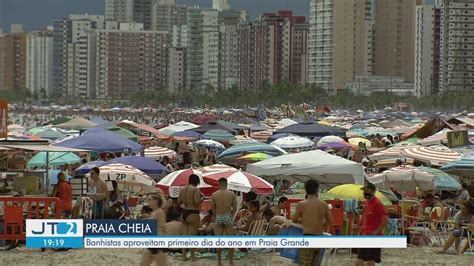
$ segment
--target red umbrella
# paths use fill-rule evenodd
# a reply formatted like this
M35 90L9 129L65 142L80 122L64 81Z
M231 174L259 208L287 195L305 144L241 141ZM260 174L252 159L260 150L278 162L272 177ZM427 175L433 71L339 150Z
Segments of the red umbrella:
M202 114L202 115L195 116L192 121L192 123L202 125L212 121L216 121L217 120L214 116L206 114Z
M191 174L195 174L199 177L200 181L198 187L205 196L209 196L218 189L204 182L202 176L202 172L194 169L186 169L184 170L179 170L171 173L166 176L161 180L160 180L156 186L163 190L164 193L173 197L178 197L181 189L185 186L189 184L189 177Z
M273 185L259 177L243 171L227 171L223 172L215 172L207 173L203 175L203 180L210 184L217 186L218 184L218 180L222 178L226 178L228 182L228 189L247 193L251 191L251 190L257 194L271 194L273 191Z

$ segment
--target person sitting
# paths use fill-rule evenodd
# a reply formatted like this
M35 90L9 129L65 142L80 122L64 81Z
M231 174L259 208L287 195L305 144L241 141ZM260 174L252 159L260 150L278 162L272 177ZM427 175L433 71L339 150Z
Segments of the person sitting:
M461 252L459 252L459 246L460 240L458 239L462 236L467 238L468 233L467 229L463 229L461 228L464 224L468 224L472 222L473 215L470 211L473 207L471 203L467 202L461 205L461 209L454 217L454 228L452 233L440 251L436 251L435 253L444 254L454 242L456 253L461 254L465 252L466 248ZM468 247L468 245L465 246Z
M214 216L212 210L209 210L207 215L203 218L201 220L200 231L204 231L206 235L213 235L214 232L215 222L213 222L213 220Z
M470 200L470 197L468 189L469 189L469 185L467 183L463 182L461 185L461 188L457 196L453 199L448 199L443 201L444 204L446 205L450 205L461 204Z
M260 209L260 203L258 200L254 200L249 203L250 210L250 214L245 217L246 221L245 225L241 225L238 229L242 231L248 232L250 228L250 226L253 221L260 220L262 219L262 216L259 211Z
M269 209L268 209L264 211L262 215L264 219L268 222L268 226L267 233L269 235L278 235L279 232L281 228L285 223L287 224L291 223L291 221L280 215L274 215L274 213Z
M282 215L282 211L283 211L287 201L288 201L288 198L283 196L284 197L280 197L278 204L271 207L271 211L275 214L273 215Z

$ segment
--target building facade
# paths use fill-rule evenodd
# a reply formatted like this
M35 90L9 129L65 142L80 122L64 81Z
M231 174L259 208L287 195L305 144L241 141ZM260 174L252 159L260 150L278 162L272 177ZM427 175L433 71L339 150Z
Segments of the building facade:
M90 32L88 38L89 46L89 50L88 54L92 57L89 61L89 95L92 97L101 98L110 97L116 99L125 99L144 91L155 90L166 86L168 77L167 66L168 56L167 51L170 45L170 38L168 32L149 31L142 31L143 24L130 25L122 23L119 30L97 30Z
M415 27L416 6L422 4L424 0L402 0L398 1L388 0L376 0L376 7L375 42L375 74L382 76L392 76L405 77L407 82L414 82L415 50Z
M309 40L308 47L309 58L308 68L308 82L314 84L332 92L345 88L346 82L353 81L357 75L367 75L372 74L374 67L373 51L374 47L373 36L373 27L374 23L373 12L373 4L372 0L356 0L352 1L336 0L311 0L310 5Z
M219 48L219 88L229 88L235 85L239 86L239 40L238 25L246 20L246 13L244 12L233 10L225 10L219 12L220 41Z
M52 87L52 74L53 52L53 29L51 28L44 31L29 32L27 38L27 87L32 95L36 94L42 98L48 97L50 95Z
M421 5L416 7L416 27L415 50L415 71L414 80L415 95L419 97L438 93L439 81L439 69L440 41L439 37L440 29L440 10L432 5Z
M52 93L58 96L65 96L86 98L91 96L88 93L88 61L90 57L88 54L88 32L95 29L103 29L105 25L104 16L86 15L72 15L68 18L54 21L53 42L53 79L52 84L53 89Z
M185 89L186 83L186 49L181 47L171 47L168 52L169 57L168 62L168 79L167 86L169 92L175 92L181 89Z
M105 17L107 21L128 22L130 22L129 23L134 21L134 1L139 1L135 0L106 0L105 3Z
M229 10L230 8L230 4L229 6L228 0L212 0L212 8L217 10L220 11Z
M7 90L26 89L28 84L27 83L27 34L22 32L17 31L14 33L7 33L0 36L0 86L0 90Z
M439 0L440 16L440 60L439 83L439 93L455 91L473 91L474 89L474 10L474 0Z
M154 0L133 0L133 21L136 23L142 23L145 30L151 30L152 20L152 11L153 3L157 1Z
M356 76L353 82L346 82L346 88L356 94L367 95L378 92L383 92L388 91L400 96L414 96L414 84L411 82L407 82L404 77L382 76L375 76Z
M305 22L305 17L293 16L292 11L280 11L277 13L264 13L255 21L241 24L239 30L240 72L240 88L256 89L261 86L265 81L272 85L286 82L290 83L299 84L305 83L306 76L305 69L301 64L307 60L305 58L306 54L308 25Z
M180 27L187 24L187 11L188 7L186 6L173 4L165 2L157 2L152 3L151 14L151 29L155 31L167 31L172 32L174 26Z

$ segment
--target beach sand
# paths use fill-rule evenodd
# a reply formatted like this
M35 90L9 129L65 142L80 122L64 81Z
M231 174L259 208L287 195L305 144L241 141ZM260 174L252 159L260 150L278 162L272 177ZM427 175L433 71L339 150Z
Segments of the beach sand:
M2 251L0 257L0 265L34 265L38 266L43 265L111 265L115 266L122 265L139 265L142 250L134 249L91 249L71 250L64 252L56 252L52 251L40 252L40 250L30 250L20 246L19 248L9 251ZM407 249L384 249L382 253L383 265L415 265L419 266L424 265L473 265L474 260L474 256L464 255L455 255L449 254L443 255L435 254L433 251L439 248L419 248L411 247ZM250 265L248 266L262 265L275 266L280 265L284 266L297 265L287 259L280 257L278 253L272 253L254 252L250 255L235 261L234 265ZM356 255L351 256L347 250L341 250L324 265L353 265ZM170 265L187 265L200 266L217 265L216 260L210 259L200 259L196 262L182 262L179 257L175 257L169 256ZM226 259L222 265L229 265Z

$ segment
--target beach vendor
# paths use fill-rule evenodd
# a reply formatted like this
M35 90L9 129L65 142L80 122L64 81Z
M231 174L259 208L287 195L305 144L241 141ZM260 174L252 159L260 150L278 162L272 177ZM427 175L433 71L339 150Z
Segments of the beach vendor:
M91 197L94 201L93 210L93 219L103 219L105 210L108 208L109 196L107 184L100 177L100 170L97 166L91 169L90 174L91 178L89 182L89 185L92 189L94 191Z

